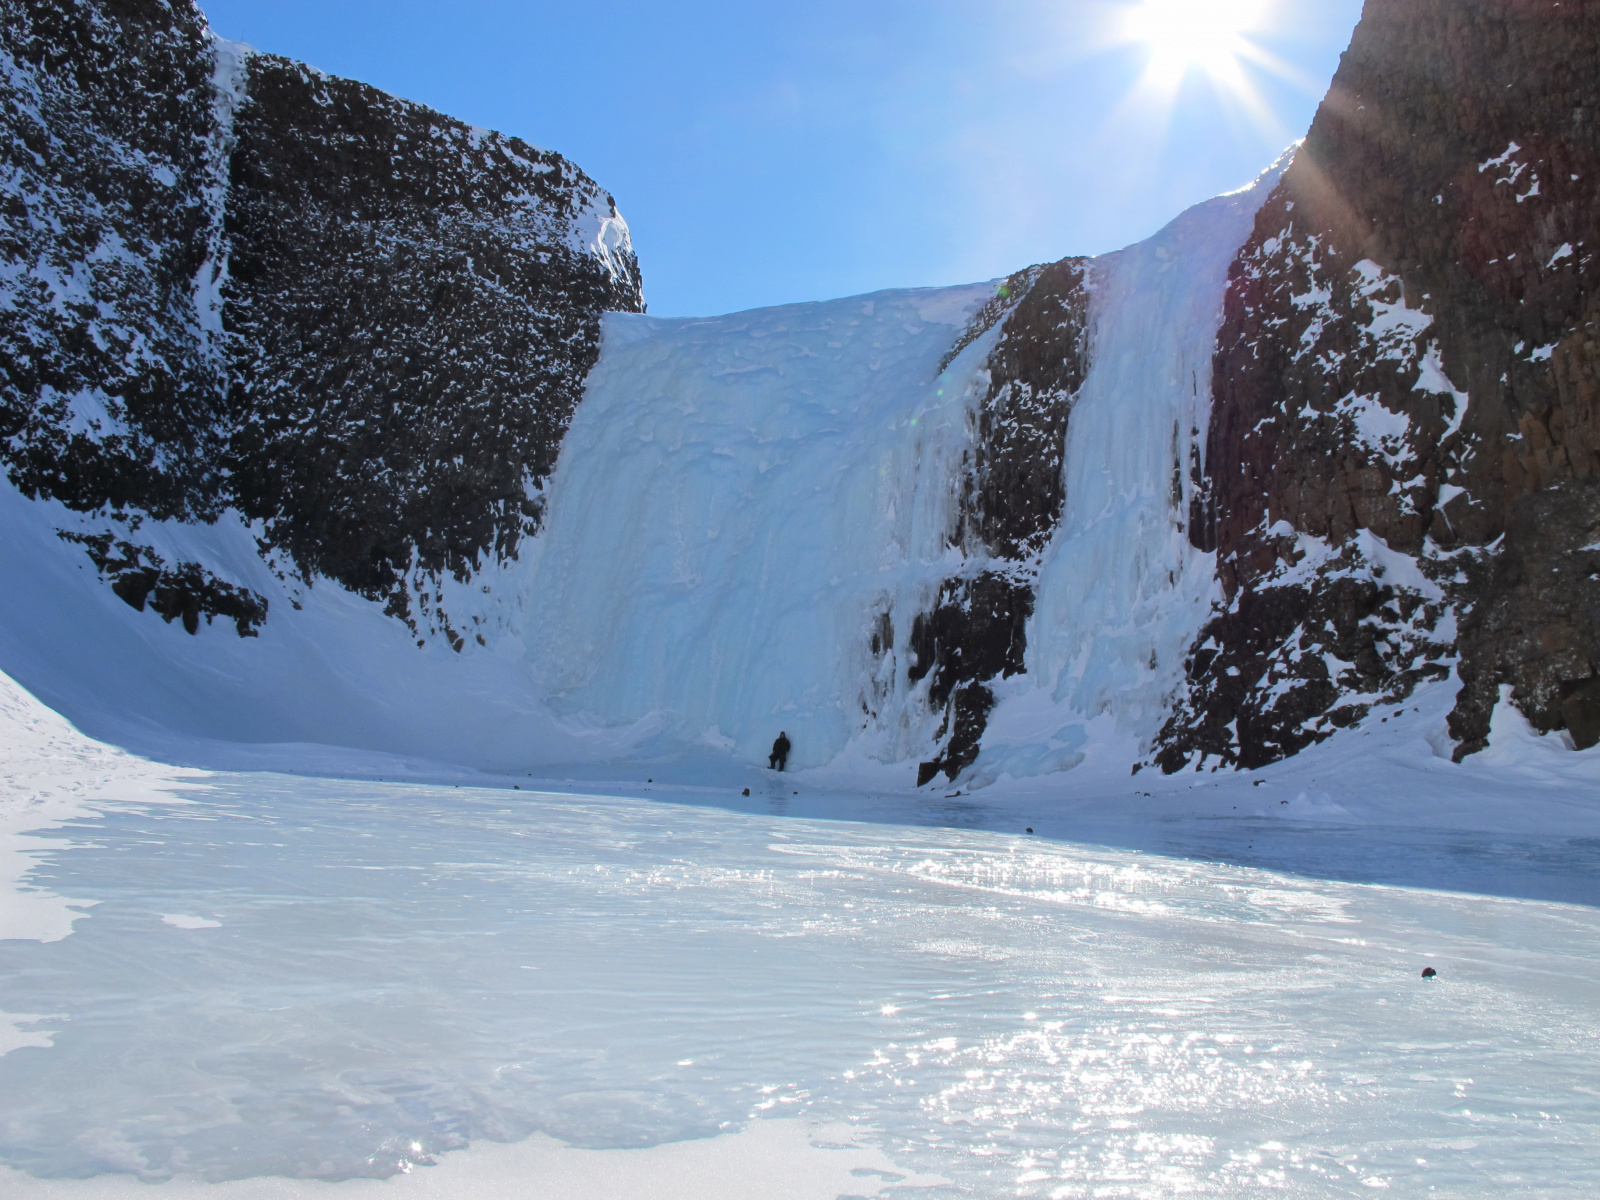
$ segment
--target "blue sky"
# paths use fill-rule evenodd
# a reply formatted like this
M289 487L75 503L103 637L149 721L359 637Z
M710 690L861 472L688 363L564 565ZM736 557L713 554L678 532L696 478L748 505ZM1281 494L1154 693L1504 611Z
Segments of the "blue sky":
M1276 68L1246 67L1250 98L1197 70L1167 89L1148 87L1149 46L1113 39L1129 18L1126 0L300 0L199 0L220 35L300 59L563 153L612 191L633 232L652 313L698 315L903 286L939 285L991 278L1035 262L1114 249L1150 234L1188 205L1246 183L1306 129L1359 15L1360 0L1252 0L1267 11L1250 39L1276 59Z

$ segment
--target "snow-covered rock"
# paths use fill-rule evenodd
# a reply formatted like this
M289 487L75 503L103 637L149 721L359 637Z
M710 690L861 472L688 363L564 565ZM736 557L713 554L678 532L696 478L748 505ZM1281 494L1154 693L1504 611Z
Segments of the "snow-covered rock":
M1600 530L1600 364L1596 357L1600 265L1584 248L1600 238L1600 137L1584 115L1595 107L1600 13L1592 4L1462 5L1450 0L1373 0L1301 152L1261 214L1235 268L1217 346L1215 397L1193 538L1218 556L1223 599L1189 662L1186 692L1162 740L1162 765L1270 762L1406 698L1421 680L1459 678L1462 688L1450 729L1460 754L1483 748L1503 684L1540 731L1568 728L1584 747L1600 741L1600 560L1589 549Z

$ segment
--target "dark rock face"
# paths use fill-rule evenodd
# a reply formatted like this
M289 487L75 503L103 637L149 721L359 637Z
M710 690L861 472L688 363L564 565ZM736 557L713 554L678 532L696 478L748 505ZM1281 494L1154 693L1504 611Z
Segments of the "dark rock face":
M944 743L939 755L919 768L919 787L943 772L951 781L975 761L994 697L988 681L1024 670L1025 626L1033 611L1039 558L1061 517L1064 495L1062 464L1070 411L1087 369L1088 296L1082 259L1070 259L1011 276L992 302L979 312L950 357L999 323L1000 335L988 358L989 387L978 409L974 459L963 485L960 526L953 538L977 570L945 582L934 610L916 617L911 634L913 684L931 675L928 703L946 712L938 737Z
M7 178L0 186L0 292L0 457L18 488L124 525L119 541L145 516L205 522L229 507L260 523L263 553L283 552L297 575L328 577L462 643L442 615L415 612L412 593L428 580L509 557L540 518L539 495L599 347L599 315L607 309L643 310L638 271L610 197L562 157L272 56L246 56L215 43L192 0L84 0L52 6L0 0L0 85ZM202 574L154 568L163 582L145 594L193 586L187 605L214 616L217 590Z
M1019 674L1024 668L1026 622L1032 614L1034 597L1031 578L1011 578L991 571L972 578L946 581L934 611L916 616L909 641L916 662L907 672L913 684L932 674L927 700L932 708L946 711L937 738L948 739L940 758L920 765L918 786L922 786L943 772L952 780L975 760L995 695L986 683L994 678Z
M115 540L111 534L89 535L63 532L62 538L85 546L91 559L117 595L136 610L144 611L147 605L169 623L180 618L189 634L197 634L201 616L210 624L218 615L233 620L240 637L256 637L268 611L267 601L255 593L220 581L199 563L180 563L171 568L153 549Z
M214 249L212 69L209 32L193 5L150 2L40 4L9 0L0 5L0 55L9 60L0 77L0 147L6 176L0 183L0 292L0 453L13 481L29 496L50 495L79 510L136 508L161 517L203 518L216 512L221 484L218 470L227 433L226 389L216 339L209 336L195 303L194 280Z
M1190 530L1197 547L1216 550L1226 602L1188 662L1189 693L1162 736L1157 760L1169 771L1197 761L1254 766L1292 752L1455 667L1464 686L1450 726L1462 754L1482 747L1502 684L1539 729L1570 728L1581 745L1600 735L1593 696L1600 691L1600 588L1590 579L1600 534L1600 360L1596 357L1600 162L1600 6L1537 0L1372 0L1304 147L1265 208L1234 269L1218 349L1203 487Z
M1519 495L1509 507L1503 543L1494 552L1467 559L1463 592L1471 601L1461 617L1461 674L1465 685L1451 720L1452 732L1467 752L1482 747L1500 685L1513 685L1513 698L1537 729L1567 729L1580 749L1600 743L1600 681L1594 668L1600 664L1600 551L1600 487L1564 479L1529 495Z
M1376 706L1401 702L1424 679L1447 677L1451 647L1435 633L1445 605L1412 589L1374 578L1354 544L1332 565L1307 583L1241 588L1230 607L1210 620L1187 665L1192 687L1167 727L1181 729L1187 739L1163 745L1155 761L1170 771L1194 761L1254 769L1291 755L1364 718Z
M968 480L963 510L965 543L985 548L993 557L1018 562L1037 558L1059 522L1064 498L1062 467L1071 404L1086 375L1088 302L1082 259L1069 259L1039 269L1004 322L998 342L987 361L991 381L978 415L976 460Z
M571 231L589 209L596 220L614 215L611 199L561 156L479 130L351 81L329 78L285 59L257 55L249 60L247 92L234 120L227 227L229 276L224 290L234 406L242 416L229 448L235 495L244 514L266 520L268 545L287 550L302 573L326 575L371 597L392 596L403 614L408 572L466 574L489 556L507 558L540 518L538 496L599 349L599 312L641 309L638 272L631 253L619 251L616 270L572 244Z

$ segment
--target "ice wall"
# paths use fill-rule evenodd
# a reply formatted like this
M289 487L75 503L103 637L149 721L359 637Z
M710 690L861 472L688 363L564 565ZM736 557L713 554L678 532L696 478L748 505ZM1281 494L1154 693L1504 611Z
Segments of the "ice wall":
M1042 564L1036 610L1028 631L1028 677L1011 691L1013 708L1037 710L1040 698L1026 693L1045 688L1061 719L1111 714L1121 732L1139 740L1157 732L1182 676L1183 659L1215 598L1214 557L1195 550L1184 533L1192 484L1190 462L1201 452L1209 417L1212 363L1230 265L1252 229L1254 217L1292 158L1287 154L1251 186L1192 208L1149 240L1095 260L1091 266L1091 364L1070 420L1065 461L1065 503L1062 521ZM1003 740L1007 718L1004 702L990 726Z
M992 288L890 293L699 320L609 317L602 357L563 447L529 585L528 653L556 710L609 723L653 720L672 740L701 741L758 762L780 728L794 739L796 766L822 765L855 742L854 758L903 758L925 752L928 715L904 679L910 619L927 609L940 582L963 569L951 540L993 333L976 341L939 377L939 359ZM1151 239L1091 265L1091 363L1069 425L1063 522L1040 567L1038 608L1029 628L1029 676L1006 686L992 733L1003 754L1018 741L1006 709L1059 726L1111 713L1129 738L1149 737L1161 724L1191 642L1214 598L1214 563L1186 538L1190 456L1207 424L1211 363L1229 267L1287 159L1249 188L1194 208ZM1027 750L1003 766L1016 775L1070 766L1082 735ZM868 644L886 614L895 650L877 681Z
M762 760L780 728L790 733L796 766L816 765L833 758L864 725L871 640L880 612L914 608L943 578L961 469L971 446L970 412L991 338L978 339L941 376L939 364L974 310L994 294L985 286L892 292L702 320L664 320L618 314L607 319L602 357L563 445L531 581L529 653L557 710L617 722L655 718L668 735L731 750L746 761Z

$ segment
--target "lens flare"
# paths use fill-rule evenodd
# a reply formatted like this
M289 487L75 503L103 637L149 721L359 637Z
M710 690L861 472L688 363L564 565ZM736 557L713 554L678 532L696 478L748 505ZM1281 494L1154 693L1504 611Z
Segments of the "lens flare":
M1247 34L1261 23L1267 5L1265 0L1142 0L1126 14L1124 34L1128 40L1148 48L1150 55L1149 74L1156 79L1173 82L1196 70L1222 83L1238 79L1242 59L1256 56Z

